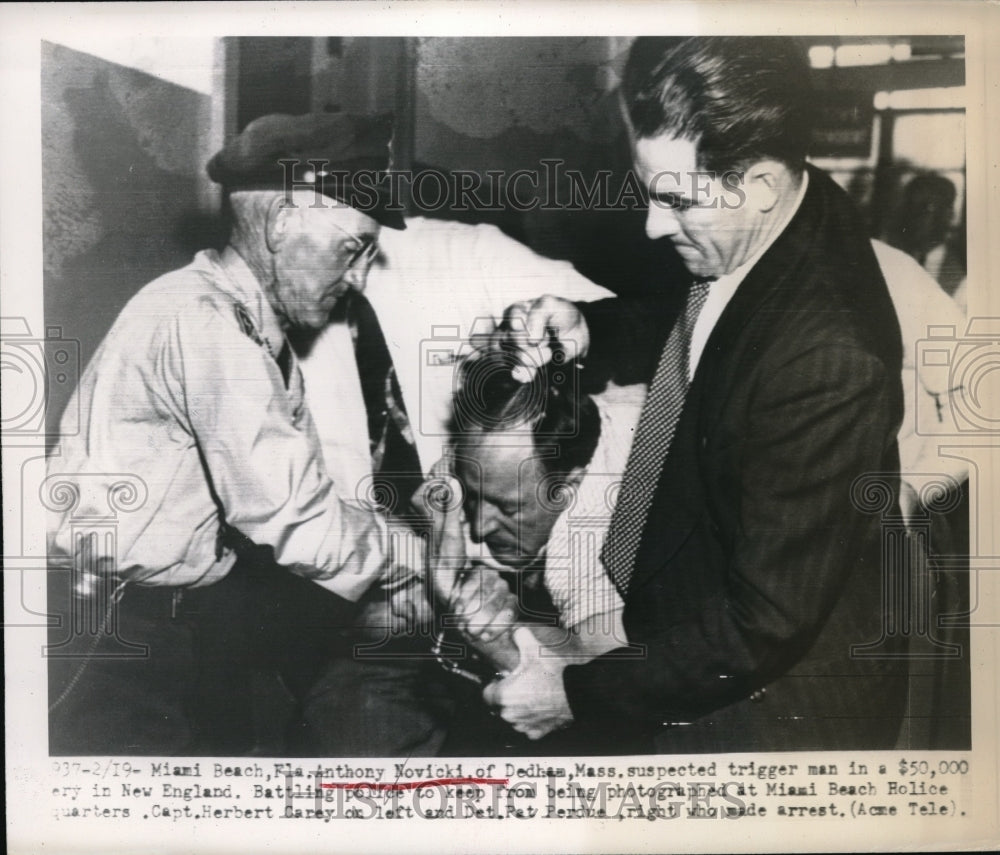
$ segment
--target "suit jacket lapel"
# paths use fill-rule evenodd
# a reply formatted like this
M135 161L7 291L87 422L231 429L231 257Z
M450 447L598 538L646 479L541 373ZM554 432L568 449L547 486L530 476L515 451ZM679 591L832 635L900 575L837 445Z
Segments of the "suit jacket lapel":
M694 375L671 449L666 460L637 558L629 590L636 590L643 581L669 563L707 514L699 461L706 436L726 406L726 390L739 370L738 354L755 346L748 328L757 313L773 302L773 311L781 311L781 291L795 287L795 271L809 251L814 236L825 215L826 204L821 181L823 177L814 173L800 208L783 232L746 276L720 317L709 338Z

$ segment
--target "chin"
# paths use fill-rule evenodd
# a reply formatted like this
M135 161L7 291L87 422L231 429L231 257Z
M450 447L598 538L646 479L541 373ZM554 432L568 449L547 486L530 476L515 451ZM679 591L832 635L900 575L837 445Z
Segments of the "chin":
M693 259L685 258L682 254L682 259L687 269L692 275L701 277L713 275L712 271L707 269L710 265L703 262L700 258Z
M293 319L291 325L295 328L301 331L317 331L323 329L328 323L330 319L330 312L323 314L318 314Z

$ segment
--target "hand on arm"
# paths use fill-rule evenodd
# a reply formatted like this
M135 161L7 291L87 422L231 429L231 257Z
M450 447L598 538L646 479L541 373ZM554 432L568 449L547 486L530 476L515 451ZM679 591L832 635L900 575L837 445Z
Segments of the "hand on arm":
M513 649L511 657L516 666L508 668L504 677L488 686L484 692L484 700L497 708L498 713L515 729L535 740L572 723L574 719L568 701L563 681L563 670L570 664L583 664L621 645L625 635L619 608L612 612L594 615L567 630L562 627L518 624L506 639Z
M500 673L507 673L516 668L519 662L519 654L511 636L512 629L517 625L518 615L517 600L506 582L495 569L477 565L468 571L456 587L453 596L447 604L448 612L457 618L457 629L464 639Z
M569 663L552 648L542 644L529 628L521 626L513 634L520 660L516 669L506 677L487 686L483 696L487 703L497 708L501 716L516 730L535 740L572 723L573 717L563 683L563 671Z
M498 671L505 671L517 666L517 652L508 635L517 618L517 602L509 587L496 570L480 565L470 566L466 554L466 537L462 514L462 486L451 474L449 460L444 458L432 467L432 477L414 495L413 506L426 512L430 524L431 534L428 546L428 571L434 596L444 607L446 615L454 616L458 621L456 628L471 646L487 658Z

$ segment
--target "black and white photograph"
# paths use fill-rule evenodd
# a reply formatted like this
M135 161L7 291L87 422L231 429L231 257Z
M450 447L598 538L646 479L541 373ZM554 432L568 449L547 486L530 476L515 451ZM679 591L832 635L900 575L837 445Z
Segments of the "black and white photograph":
M998 16L980 4L911 4L820 4L815 22L802 21L803 4L759 4L732 26L728 4L623 4L579 4L594 22L543 4L539 21L485 4L270 4L154 4L149 27L135 4L25 6L13 12L1 80L24 109L3 108L4 560L8 781L46 824L9 824L10 851L127 851L144 841L163 851L396 851L601 851L969 848L998 840L995 728L998 548L992 539L1000 322L993 292L996 158L989 159L988 33Z

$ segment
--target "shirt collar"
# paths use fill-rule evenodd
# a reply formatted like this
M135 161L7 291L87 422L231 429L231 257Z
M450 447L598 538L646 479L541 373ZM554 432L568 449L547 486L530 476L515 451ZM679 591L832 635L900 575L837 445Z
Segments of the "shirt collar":
M801 206L807 190L809 176L808 171L804 171L802 181L794 204L780 225L765 244L743 265L711 282L710 287L705 303L693 329L689 352L688 379L692 379L706 344L717 322L743 280L754 266L785 230Z
M234 287L234 291L257 325L261 335L268 343L274 353L280 351L284 338L284 331L259 281L240 254L231 246L227 246L220 255L219 262L228 280Z

